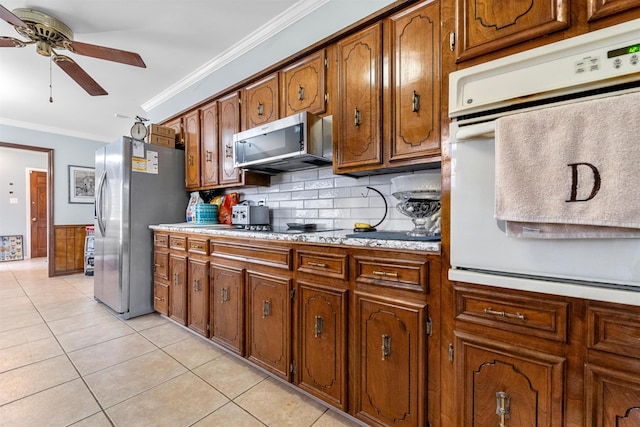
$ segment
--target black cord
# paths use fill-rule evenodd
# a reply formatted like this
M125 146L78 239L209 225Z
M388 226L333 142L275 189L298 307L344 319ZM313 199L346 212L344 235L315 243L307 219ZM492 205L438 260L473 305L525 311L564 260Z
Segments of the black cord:
M374 191L379 194L383 201L385 206L385 209L384 214L381 220L376 224L371 227L374 228L374 229L382 223L386 218L388 210L388 205L386 199L382 193L378 190L372 187L368 186L366 188Z

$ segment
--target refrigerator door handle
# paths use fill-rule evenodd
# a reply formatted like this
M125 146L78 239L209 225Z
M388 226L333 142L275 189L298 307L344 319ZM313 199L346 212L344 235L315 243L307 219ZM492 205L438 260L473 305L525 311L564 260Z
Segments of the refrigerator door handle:
M103 192L106 181L106 171L103 171L100 177L98 184L96 195L96 214L98 226L100 230L101 235L104 236L105 234L105 229L106 229L103 217Z

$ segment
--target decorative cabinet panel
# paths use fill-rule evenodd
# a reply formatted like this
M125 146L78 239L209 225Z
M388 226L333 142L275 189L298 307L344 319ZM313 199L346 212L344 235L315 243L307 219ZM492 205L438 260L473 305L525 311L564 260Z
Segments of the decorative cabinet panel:
M640 425L640 365L637 361L634 365L628 365L623 370L600 366L587 364L586 369L585 387L586 391L586 427L636 427Z
M187 292L188 298L187 305L188 309L187 326L191 329L204 336L208 337L209 311L209 262L192 258L188 258L188 287Z
M240 98L238 92L234 92L218 100L219 128L219 145L218 149L219 155L219 185L238 184L241 180L239 172L234 166L233 149L233 135L240 131Z
M218 126L217 103L213 102L203 107L200 111L201 143L201 161L200 165L201 171L201 185L205 188L218 185L218 168L219 164L218 159Z
M337 174L366 169L382 164L382 23L377 23L337 42L338 68L338 92L340 96L338 102L338 111L333 120L334 144L334 170Z
M368 424L379 426L424 426L426 422L426 394L425 390L426 370L426 333L427 305L423 304L388 300L356 292L355 342L358 348L354 355L356 367L355 381L358 381L355 402L354 415Z
M531 0L527 1L511 0L500 2L496 2L489 0L457 0L458 13L457 28L457 61L462 61L492 52L526 41L568 28L569 24L569 11L570 3L559 0Z
M171 128L175 131L175 144L176 148L183 149L185 148L185 142L183 128L183 117L177 117L163 124L163 126Z
M521 348L508 344L456 331L456 349L455 354L459 395L457 403L461 419L459 425L467 427L493 427L502 425L506 427L529 426L564 426L563 408L565 359L534 350Z
M200 133L199 110L196 110L189 113L184 116L185 159L185 185L187 190L198 189L201 183L200 178Z
M300 342L299 363L299 387L340 409L346 410L347 382L347 290L330 288L310 283L298 281L299 298L298 303L300 324L298 334Z
M169 280L169 254L166 252L162 252L157 249L154 253L154 273L155 277L158 277L165 280Z
M587 0L588 8L588 21L594 21L603 18L611 17L617 15L639 8L639 3L635 0Z
M157 277L154 281L154 310L159 313L164 315L168 315L169 309L169 285L160 280Z
M243 129L249 129L271 122L280 118L279 111L279 73L273 73L263 79L244 88L242 92L242 114L244 125Z
M244 284L245 269L241 268L236 268L218 264L211 264L211 292L210 305L211 309L210 316L212 325L211 332L211 339L221 345L242 356L244 355L244 313L244 303L245 299Z
M291 380L291 279L269 275L265 275L252 271L247 271L247 320L248 358L255 363L287 381Z
M170 254L169 258L171 278L170 282L169 309L169 314L170 318L183 325L187 325L187 257L182 255Z
M322 49L287 67L282 70L283 80L283 90L282 88L284 107L284 117L297 113L305 111L316 114L323 114L326 110L325 106L326 82L326 63L325 50Z

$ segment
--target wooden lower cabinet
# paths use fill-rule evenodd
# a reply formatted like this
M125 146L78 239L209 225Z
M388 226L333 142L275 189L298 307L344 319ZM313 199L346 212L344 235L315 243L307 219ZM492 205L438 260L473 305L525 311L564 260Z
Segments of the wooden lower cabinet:
M426 422L426 332L427 304L378 298L377 296L356 292L355 299L356 314L355 325L355 341L357 349L354 355L356 366L354 379L357 383L354 415L368 424L376 426L424 426Z
M288 381L291 379L291 298L292 282L290 278L267 275L248 270L247 275L247 332L248 348L247 357L253 362L276 375Z
M209 262L198 259L190 258L188 260L188 274L187 272L188 282L187 292L188 298L187 305L188 309L187 314L187 327L206 337L209 337Z
M240 267L231 267L220 264L211 263L211 293L210 300L211 340L244 357L244 338L245 324L244 320L245 282L245 269Z
M187 325L187 257L182 255L170 254L169 259L171 278L169 293L169 317L182 325Z
M155 277L154 282L154 310L159 313L164 315L168 315L169 309L169 284L165 282L157 277Z
M585 368L586 378L586 411L588 415L586 421L586 427L635 427L640 426L640 362L627 360L624 369L611 367L620 365L614 363L603 365L588 363Z

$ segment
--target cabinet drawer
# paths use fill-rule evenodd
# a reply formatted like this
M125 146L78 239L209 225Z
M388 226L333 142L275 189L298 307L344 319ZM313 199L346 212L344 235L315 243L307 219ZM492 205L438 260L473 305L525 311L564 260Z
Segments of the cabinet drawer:
M167 315L168 311L169 288L167 284L156 281L154 284L154 310L162 314Z
M567 331L568 303L561 301L555 301L548 299L542 300L523 295L515 291L510 291L502 289L499 292L462 286L455 286L456 292L456 319L522 334L563 342L567 342Z
M346 280L347 278L347 254L327 254L318 252L301 250L297 252L297 271L300 272Z
M209 239L204 239L189 237L187 243L188 252L198 254L209 255Z
M169 269L169 254L165 252L161 252L155 251L154 254L154 265L153 267L154 275L166 280L168 279Z
M423 292L428 292L428 270L429 264L427 260L408 260L392 259L376 257L368 257L356 255L354 259L355 265L355 276L356 282L411 290Z
M155 233L154 236L154 246L160 248L168 248L169 236L168 234L161 234Z
M588 305L587 310L588 340L587 344L589 348L631 357L636 358L640 358L640 308L606 307L608 306Z
M225 258L251 262L274 267L283 268L288 270L292 270L292 249L278 246L254 244L236 243L227 243L216 241L211 241L211 252L217 256Z
M187 238L184 236L179 236L171 235L169 241L170 249L177 250L185 251L186 249Z

